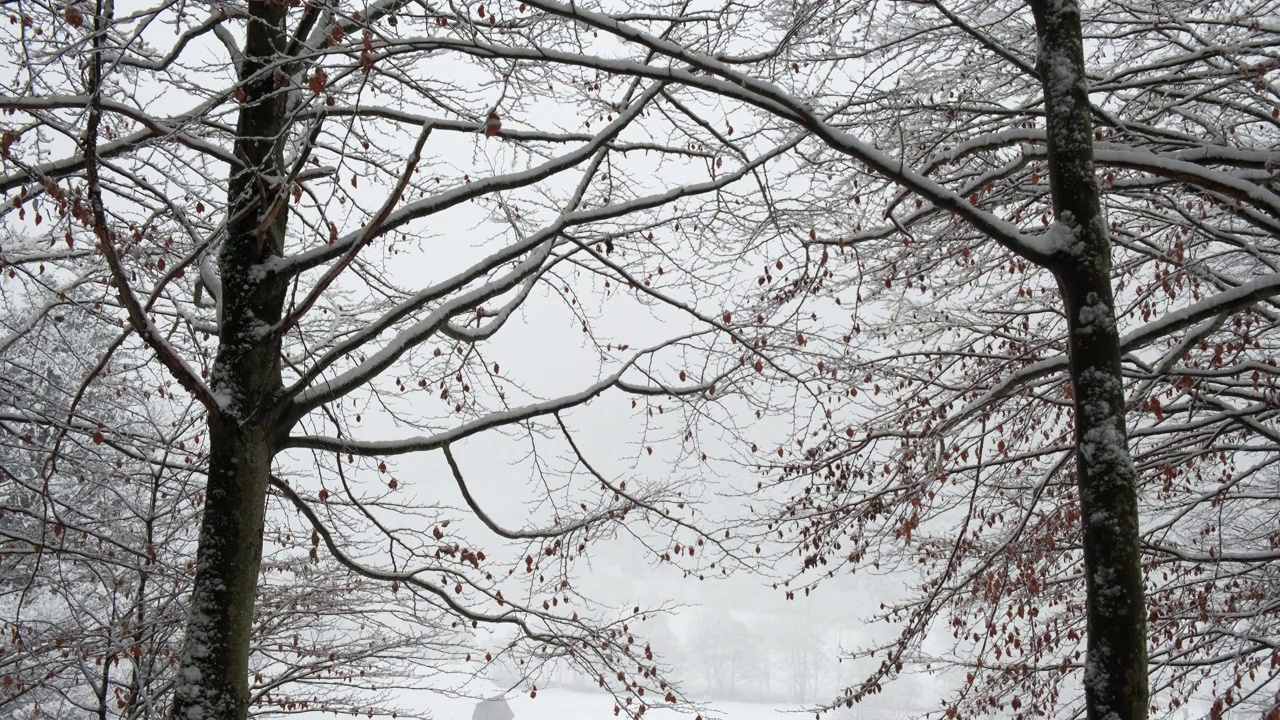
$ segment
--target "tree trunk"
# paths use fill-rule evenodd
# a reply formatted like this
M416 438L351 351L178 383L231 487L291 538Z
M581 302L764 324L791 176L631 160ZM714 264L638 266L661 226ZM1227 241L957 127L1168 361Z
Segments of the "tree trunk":
M276 91L270 69L285 55L287 3L250 1L243 62L239 72L245 97L238 119L235 154L246 166L232 169L228 187L227 234L219 258L221 281L219 347L210 383L223 408L209 415L210 450L205 508L197 553L196 574L184 650L175 692L174 717L183 720L244 720L249 700L248 660L261 554L266 495L272 460L283 432L278 333L269 329L280 321L287 284L254 272L265 260L282 255L288 210L270 211L287 188L271 179L287 176L282 157L288 93Z
M1144 587L1140 558L1136 474L1127 445L1119 336L1111 284L1111 246L1097 188L1093 158L1091 116L1085 80L1081 18L1077 0L1029 0L1036 22L1040 50L1037 65L1045 93L1049 172L1062 259L1052 267L1064 299L1068 321L1070 370L1075 412L1076 468L1080 500L1087 593L1087 657L1084 683L1087 717L1091 720L1139 720L1147 717L1148 690Z
M267 439L257 436L254 429L237 427L234 419L212 419L210 423L210 466L204 514L197 555L197 569L181 669L176 687L175 717L185 720L240 720L246 716L248 705L248 655L261 551L265 498L271 453Z

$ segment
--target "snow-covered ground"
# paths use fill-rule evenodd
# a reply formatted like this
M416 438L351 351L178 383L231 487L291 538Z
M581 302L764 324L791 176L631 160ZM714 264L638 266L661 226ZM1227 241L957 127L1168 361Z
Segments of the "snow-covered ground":
M563 689L539 689L536 698L530 698L528 691L508 693L508 701L516 720L614 720L614 699L602 693L577 692ZM713 702L699 712L708 720L799 720L813 715L801 712L803 706L782 704L759 704L736 702ZM411 707L419 713L429 712L434 720L471 720L477 700L467 698L456 698L414 693L414 698L401 697L401 704ZM653 708L645 713L645 718L653 720L694 720L695 712ZM314 714L316 718L332 718L332 714Z
M508 702L515 714L515 720L531 720L557 718L568 720L605 720L613 718L614 699L602 693L588 693L557 689L539 690L536 700L530 698L527 693L512 696ZM803 717L794 713L802 707L795 705L777 705L734 702L714 702L702 713L704 718L718 717L727 720L784 720ZM653 708L644 716L656 720L675 720L679 718L694 718L694 713ZM434 720L470 720L470 711L465 716L446 715L438 711Z

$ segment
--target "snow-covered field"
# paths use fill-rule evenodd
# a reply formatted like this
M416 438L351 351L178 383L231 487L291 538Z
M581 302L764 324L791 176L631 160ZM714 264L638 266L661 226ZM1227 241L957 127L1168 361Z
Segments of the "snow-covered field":
M536 698L530 698L528 692L508 694L508 701L516 720L614 720L614 700L605 694L578 692L561 689L540 689ZM699 712L708 720L718 718L724 720L796 720L813 716L802 712L802 706L782 704L759 704L736 702L713 702ZM424 694L410 699L401 697L401 703L421 713L429 712L433 720L471 720L477 700L467 698L454 698ZM693 720L695 712L678 712L668 709L654 708L646 712L645 717L654 720ZM333 715L312 713L316 719Z
M588 693L557 689L539 690L536 700L531 699L527 693L515 695L508 700L516 720L563 718L567 720L605 720L613 718L614 699L602 693ZM712 704L702 713L704 718L718 717L727 720L782 720L801 717L794 712L801 707L797 705L777 705L734 702L717 702ZM675 720L679 718L693 718L694 713L680 712L655 708L647 712L645 717L657 720ZM470 720L470 704L465 715L446 714L443 710L435 712L435 720Z

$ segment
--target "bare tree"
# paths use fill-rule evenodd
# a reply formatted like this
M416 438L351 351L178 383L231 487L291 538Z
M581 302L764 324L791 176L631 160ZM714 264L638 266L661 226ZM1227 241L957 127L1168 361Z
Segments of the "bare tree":
M146 390L159 415L185 419L179 427L144 428L125 448L124 428L71 396L53 416L31 412L44 389L15 384L13 435L35 428L55 436L10 473L40 510L22 507L37 525L12 533L13 547L42 551L59 502L102 524L106 510L51 482L67 436L101 454L131 456L165 500L166 555L176 567L156 601L168 610L191 589L186 621L163 630L180 643L154 693L121 689L122 704L103 701L109 683L86 676L101 713L210 719L337 704L290 693L291 683L325 674L412 673L393 664L427 648L419 664L464 654L447 630L483 624L516 630L507 653L529 672L548 662L570 662L590 671L632 715L679 699L639 635L640 609L606 614L575 594L571 565L590 543L635 520L657 523L653 559L678 562L692 573L721 572L729 545L691 525L678 469L648 483L640 470L631 482L600 472L572 412L601 396L629 394L637 422L670 449L667 461L692 472L702 457L692 435L723 395L716 383L738 367L712 348L737 308L708 293L742 253L731 247L699 252L679 236L681 224L741 223L731 208L753 204L763 167L798 141L795 132L723 169L717 154L681 137L702 127L655 79L609 78L597 71L504 59L485 50L486 37L526 35L563 56L582 38L556 18L496 20L483 6L446 11L400 1L360 6L252 2L200 11L168 4L130 10L99 4L31 7L13 18L9 31L23 58L0 103L11 117L3 139L7 220L20 228L4 245L8 290L27 314L13 323L14 338L57 332L49 307L73 306L94 328L121 328L75 368L78 387L90 390L125 382L131 404ZM598 370L569 393L549 397L520 377L521 362L500 363L485 350L517 312L545 312L553 299L580 328ZM532 451L527 468L545 490L527 525L508 527L484 511L470 488L465 447L470 437L509 432ZM394 456L433 452L461 499L458 509L400 501ZM645 348L632 348L624 328L594 327L593 314L657 301L684 325ZM39 678L42 654L11 655L20 682L5 703L18 703L36 688L68 694ZM587 118L588 133L525 124L567 104ZM119 661L114 619L81 614L108 633L101 650L81 649L107 668ZM272 582L275 572L319 581L335 564L343 568L313 589L337 602ZM398 438L361 434L365 411L401 428ZM344 630L364 637L353 658L324 652ZM661 397L685 398L679 430L662 418ZM154 584L158 556L126 569ZM113 582L101 601L143 598ZM476 534L449 528L464 513L483 529ZM683 200L706 195L721 205L683 210ZM417 278L398 272L399 257L416 258ZM664 222L675 226L676 243L653 235ZM495 658L466 655L458 661L477 669ZM632 129L645 112L655 119L643 133ZM51 567L36 563L28 577L40 580ZM426 222L453 212L452 228ZM463 233L457 223L480 222L479 233ZM370 676L355 688L387 687ZM198 537L183 534L198 516ZM564 350L540 346L549 360Z
M716 698L733 699L757 697L769 673L769 650L762 638L747 622L716 610L706 610L696 615L689 635L690 657L696 666L688 669L699 676L706 691Z
M1062 269L1000 248L945 206L912 197L896 183L821 183L842 173L836 153L814 156L816 238L808 244L844 258L823 286L838 302L809 300L814 319L806 330L809 385L828 394L797 422L803 449L767 465L777 520L791 529L803 568L786 592L806 595L831 572L871 566L922 572L916 594L883 613L903 626L901 638L866 652L884 663L848 700L878 691L905 664L959 666L968 679L947 710L961 713L1082 712L1081 692L1102 689L1082 680L1087 642L1127 648L1111 676L1128 717L1148 712L1135 671L1142 667L1141 617L1149 619L1151 713L1167 714L1196 698L1211 700L1214 715L1238 705L1264 715L1276 709L1274 594L1274 416L1275 178L1271 157L1277 130L1269 27L1256 19L1275 13L1268 4L1082 3L1088 102L1077 96L1076 134L1077 162L1090 143L1098 173L1077 168L1078 203L1096 190L1110 244L1096 246L1095 293L1115 310L1120 355L1114 357L1124 423L1136 474L1136 538L1102 544L1109 553L1139 549L1149 606L1138 612L1137 557L1113 558L1129 568L1129 588L1114 595L1116 629L1102 631L1103 599L1083 568L1098 566L1088 522L1102 518L1072 486L1085 480L1072 453L1098 446L1082 443L1080 357L1079 312L1065 312L1060 298L1083 286ZM967 198L971 206L1054 240L1067 217L1100 217L1096 208L1064 206L1062 179L1055 177L1055 117L1045 106L1053 52L1037 45L1037 26L1052 19L1028 12L1020 3L882 4L882 18L853 49L899 84L867 83L847 116L851 129L901 152L904 162ZM948 653L925 654L921 643L946 632L955 641ZM1118 500L1102 503L1107 513L1130 505Z
M778 659L770 668L785 680L788 699L795 702L812 703L817 702L831 692L833 675L838 668L832 661L838 657L837 634L832 627L806 608L804 612L787 615L778 621L774 629L772 645L777 648L776 654Z
M0 104L18 117L3 139L13 215L31 211L16 263L28 285L83 279L67 297L126 327L200 408L208 428L207 483L191 613L175 702L178 714L236 718L246 713L249 643L268 487L302 514L330 554L354 573L400 587L462 621L516 625L533 660L553 655L611 669L634 645L559 608L567 576L548 572L629 516L648 516L679 538L654 554L711 569L707 554L724 537L697 533L672 487L627 488L595 467L569 412L604 394L629 393L693 469L710 428L732 448L725 457L765 469L759 493L784 495L766 535L793 531L806 571L835 572L830 562L912 562L932 569L918 601L892 611L908 625L878 673L838 702L879 690L944 612L978 598L985 614L954 615L962 662L990 669L1012 648L1039 647L1052 661L1007 663L957 700L969 711L1057 705L1063 678L1088 664L1087 715L1144 717L1141 546L1157 563L1191 562L1171 591L1196 574L1195 550L1167 543L1171 525L1139 533L1139 493L1154 463L1185 479L1198 460L1231 468L1219 427L1249 435L1238 458L1268 447L1261 361L1252 387L1222 369L1246 343L1225 340L1203 374L1177 364L1217 332L1263 337L1267 314L1242 310L1273 295L1266 241L1274 237L1267 43L1266 4L1086 4L1081 32L1077 3L833 3L617 8L534 0L514 6L378 3L363 7L249 2L198 18L169 5L116 17L111 6L34 9L9 27L28 60ZM561 482L599 495L554 509L545 529L503 528L475 502L455 445L501 429L551 433L571 463ZM415 451L441 454L470 512L497 536L530 546L521 601L502 596L473 547L446 539L442 516L387 500L392 483L350 489L348 466L392 476L386 458ZM509 381L483 350L545 287L566 300L598 358L600 371L576 392L546 399ZM457 236L425 221L464 213L471 201L482 206L477 257L423 281L399 278L393 257ZM638 353L599 327L582 307L633 297L688 324ZM1136 443L1164 443L1133 465L1126 435L1135 412L1164 423L1156 392L1185 396L1185 428L1132 431ZM1027 593L1060 592L1051 643L1014 594L1009 578L1027 579ZM362 436L359 406L370 398L416 434L389 440ZM1151 241L1155 219L1202 233L1205 255ZM379 523L379 512L407 513L436 540ZM601 682L643 698L631 662ZM917 557L889 543L921 547L931 518L947 529ZM275 462L305 456L307 473L287 481ZM750 419L791 420L785 442L768 421L752 436ZM1095 187L1091 157L1121 175ZM1270 567L1262 556L1239 558L1261 581ZM1274 674L1222 702L1261 696ZM390 554L351 550L377 533ZM52 257L44 247L67 231L70 247ZM1272 641L1249 630L1258 659ZM81 66L68 61L71 46L89 49ZM1265 493L1240 499L1268 513ZM1146 324L1121 332L1138 307ZM157 114L155 98L186 108ZM1238 131L1214 135L1221 117ZM1070 643L1088 642L1085 663Z

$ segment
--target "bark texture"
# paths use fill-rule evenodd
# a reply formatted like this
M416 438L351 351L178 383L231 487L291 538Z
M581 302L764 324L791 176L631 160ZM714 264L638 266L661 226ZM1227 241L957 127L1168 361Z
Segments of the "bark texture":
M1147 718L1148 692L1144 585L1140 558L1136 474L1127 445L1119 336L1111 284L1111 244L1096 182L1090 109L1085 78L1081 18L1076 0L1029 0L1036 22L1040 50L1037 67L1045 93L1049 173L1057 225L1054 230L1060 246L1053 269L1063 297L1068 318L1070 373L1074 396L1077 481L1080 499L1087 595L1087 657L1084 683L1087 717L1093 720L1139 720Z
M286 284L256 271L265 260L282 255L288 211L276 205L285 189L271 179L285 177L283 154L287 93L274 91L272 71L286 52L285 18L287 3L250 1L243 62L239 74L246 97L238 119L235 154L245 166L232 169L228 187L227 232L219 257L222 291L220 311L220 343L210 382L223 410L209 414L209 473L188 631L175 693L174 717L183 720L243 720L249 707L248 662L262 545L265 502L273 455L284 432L278 333L273 329L281 318Z

